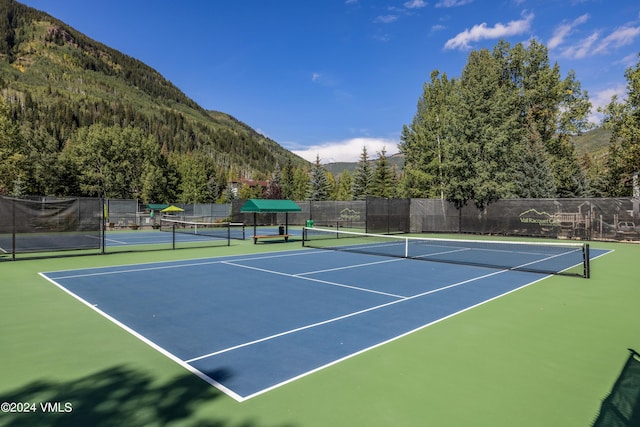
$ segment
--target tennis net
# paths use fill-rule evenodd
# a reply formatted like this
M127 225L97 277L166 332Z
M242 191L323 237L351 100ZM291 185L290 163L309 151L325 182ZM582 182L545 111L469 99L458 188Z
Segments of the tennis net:
M226 222L220 223L216 222L214 223L187 221L161 218L160 231L172 232L197 236L225 239L245 240L245 228L243 223L234 223Z
M414 259L441 262L550 274L574 275L589 278L590 274L589 255L589 245L585 243L526 242L427 238L373 234L315 228L303 228L303 246L308 247Z

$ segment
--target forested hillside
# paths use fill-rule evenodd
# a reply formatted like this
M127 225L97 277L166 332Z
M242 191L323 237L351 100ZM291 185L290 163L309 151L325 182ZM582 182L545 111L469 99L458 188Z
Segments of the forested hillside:
M227 114L204 110L156 71L141 62L89 38L53 17L12 0L0 0L0 86L7 108L5 125L16 124L17 128L8 130L13 139L0 148L0 193L52 194L121 197L140 197L150 201L178 200L187 201L215 200L222 195L228 180L242 178L268 178L278 164L306 165L305 161ZM86 157L93 155L106 162L97 167L98 160ZM111 182L130 180L116 185Z
M0 194L33 194L138 198L146 202L205 202L254 197L351 200L368 197L435 197L449 200L460 206L474 203L479 209L502 198L609 196L631 196L634 179L640 169L639 127L640 62L627 70L627 96L623 101L615 100L604 109L604 127L589 134L590 101L573 71L563 72L549 61L547 48L536 40L511 46L502 40L491 50L471 51L459 77L450 77L435 69L423 87L414 119L402 129L399 157L364 151L357 165L322 166L318 158L313 166L226 113L204 110L156 71L141 62L87 37L55 18L11 0L0 0L0 151ZM259 181L268 187L250 184Z

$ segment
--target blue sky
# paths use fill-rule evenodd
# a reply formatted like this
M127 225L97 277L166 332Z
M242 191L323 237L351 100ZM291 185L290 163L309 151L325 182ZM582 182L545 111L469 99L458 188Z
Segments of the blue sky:
M563 77L572 69L595 106L605 105L613 94L625 95L625 69L638 63L640 48L640 2L624 0L313 0L171 0L21 0L23 4L45 11L90 37L148 64L206 109L224 111L311 161L319 154L322 162L357 161L364 145L373 157L384 147L389 155L396 153L402 126L411 123L423 85L435 69L454 77L460 76L470 50L493 47L502 37L513 45L534 38L548 47L552 63L558 62Z

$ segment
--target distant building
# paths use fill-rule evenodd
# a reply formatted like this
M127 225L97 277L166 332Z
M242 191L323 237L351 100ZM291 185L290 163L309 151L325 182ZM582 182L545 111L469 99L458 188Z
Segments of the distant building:
M269 184L269 181L262 181L242 178L237 180L229 181L228 183L228 187L231 191L234 197L238 197L239 191L242 187L246 185L252 189L254 189L259 186L263 189L267 188Z

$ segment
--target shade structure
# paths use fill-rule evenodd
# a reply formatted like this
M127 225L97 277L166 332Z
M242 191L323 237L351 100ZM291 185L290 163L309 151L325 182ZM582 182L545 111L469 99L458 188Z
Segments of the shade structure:
M169 204L147 204L147 209L154 211L155 210L160 211L170 206Z
M165 213L178 212L184 212L184 209L178 207L173 205L171 205L161 210L161 212Z
M293 201L289 200L264 199L249 199L241 208L240 213L262 213L285 212L301 212L302 209Z
M288 200L266 199L249 199L241 208L240 213L253 213L253 220L254 236L257 235L257 213L285 213L285 233L288 233L288 212L300 212L303 210L294 201Z

